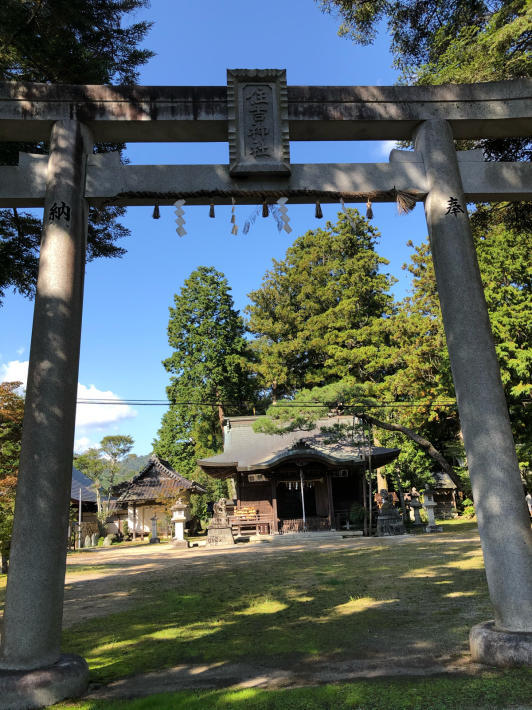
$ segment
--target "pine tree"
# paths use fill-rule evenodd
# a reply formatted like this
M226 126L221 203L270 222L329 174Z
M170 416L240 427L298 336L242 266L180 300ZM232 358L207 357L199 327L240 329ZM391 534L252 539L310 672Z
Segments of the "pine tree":
M354 209L349 209L349 219L340 212L337 223L326 222L325 229L312 230L295 240L282 262L275 261L272 269L266 273L261 288L249 294L251 305L246 309L249 315L249 330L258 337L254 344L259 360L258 369L265 387L271 389L274 399L306 387L322 386L348 376L365 383L382 381L388 369L390 356L384 320L393 313L393 298L388 291L394 280L379 269L389 263L375 252L375 246L379 233Z

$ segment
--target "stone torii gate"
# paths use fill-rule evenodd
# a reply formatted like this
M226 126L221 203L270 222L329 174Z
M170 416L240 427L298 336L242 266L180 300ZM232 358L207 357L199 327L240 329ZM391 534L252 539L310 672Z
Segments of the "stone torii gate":
M170 204L181 198L189 204L272 202L285 195L289 203L330 202L393 201L400 190L424 203L439 294L495 620L472 628L470 640L473 658L493 665L532 664L532 535L466 207L468 201L526 200L532 198L532 168L531 164L484 162L481 151L456 152L453 139L527 136L532 124L532 80L518 80L479 84L412 87L331 87L287 86L285 70L228 70L228 87L120 87L0 83L0 141L50 141L49 156L20 155L18 167L0 167L0 207L45 207L10 568L0 659L0 701L10 707L39 707L84 692L88 675L86 663L79 657L61 655L60 644L70 484L76 403L88 205ZM94 142L229 141L228 165L152 166L121 165L116 154L92 155ZM415 151L392 151L389 163L363 164L290 165L289 140L389 140L414 139ZM29 545L27 535L37 529Z

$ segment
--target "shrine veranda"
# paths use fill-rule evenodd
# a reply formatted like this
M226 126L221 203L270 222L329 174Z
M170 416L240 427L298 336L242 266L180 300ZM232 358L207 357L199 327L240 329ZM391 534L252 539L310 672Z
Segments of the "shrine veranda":
M475 626L471 633L471 655L478 661L503 665L532 665L532 535L467 212L467 202L530 200L532 196L532 164L484 162L481 151L456 152L454 139L528 137L532 123L532 81L527 79L468 85L369 87L287 86L285 70L229 70L227 87L119 87L0 83L0 141L48 141L49 156L21 155L18 166L0 167L0 207L44 207L44 215L10 569L0 659L0 692L8 707L38 707L85 691L88 667L79 656L61 656L60 641L82 307L88 207L92 205L234 204L351 203L374 201L423 202L479 527L494 621ZM93 144L101 142L229 141L229 163L222 165L160 166L120 165L118 155L93 155ZM290 140L414 140L414 151L392 151L389 163L361 164L291 165ZM27 529L39 529L39 538L27 545Z

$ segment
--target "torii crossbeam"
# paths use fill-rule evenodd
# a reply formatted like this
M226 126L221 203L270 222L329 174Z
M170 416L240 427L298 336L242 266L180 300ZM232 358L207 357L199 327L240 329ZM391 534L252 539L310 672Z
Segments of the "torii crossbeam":
M528 136L532 125L532 80L519 80L479 84L412 87L289 87L283 70L229 70L227 87L118 87L0 83L0 141L50 141L49 157L21 155L18 167L0 167L0 206L45 207L10 569L0 660L0 695L9 707L36 707L84 692L88 670L82 658L61 656L60 641L81 322L88 206L104 203L130 205L169 203L185 193L188 205L216 202L256 202L256 195L287 195L289 202L334 201L390 200L392 186L424 202L436 277L495 620L473 627L470 639L473 658L493 665L532 664L532 535L466 207L468 201L528 200L532 198L532 166L521 163L486 163L478 151L455 152L454 139ZM229 141L229 164L205 166L123 166L113 155L92 155L94 142ZM375 140L414 139L415 151L392 151L389 163L363 164L291 165L288 144L295 140ZM44 668L48 681L44 691L34 690ZM27 533L34 528L40 532L28 545Z

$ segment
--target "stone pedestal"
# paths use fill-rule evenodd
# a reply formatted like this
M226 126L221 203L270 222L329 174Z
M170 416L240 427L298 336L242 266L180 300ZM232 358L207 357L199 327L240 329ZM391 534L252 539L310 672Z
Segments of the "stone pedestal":
M78 697L84 693L88 686L89 669L84 659L76 655L70 654L63 654L53 665L32 670L0 670L0 707L12 710L24 710L32 708L48 707L66 698Z
M210 547L230 546L235 545L231 527L208 527L207 545Z
M227 513L225 500L223 499L214 504L214 514L208 528L207 545L210 547L222 547L231 546L235 544Z
M532 632L510 632L496 629L494 620L475 625L470 632L470 648L473 661L490 665L506 667L521 666L532 666Z
M150 520L151 520L151 529L150 544L156 544L160 543L160 539L158 538L157 523L157 519L155 514Z
M414 525L422 526L423 525L423 521L421 519L420 513L421 503L418 502L420 501L412 501L410 504L411 509L413 510L414 518Z
M186 521L186 504L180 499L178 499L172 508L172 517L171 521L174 526L174 534L171 543L173 547L180 548L188 548L188 543L184 537L184 528Z
M377 520L377 536L388 536L405 534L405 530L403 521L398 511L394 508L391 496L386 489L381 489L380 493L382 500L382 505Z
M422 526L423 522L420 515L420 510L422 506L419 500L419 493L415 487L412 487L410 492L408 495L408 504L410 508L410 513L413 514L413 521L414 525L418 526ZM409 519L412 520L411 514Z
M424 499L423 506L427 513L428 521L428 525L424 528L427 533L443 532L443 527L436 525L434 513L434 509L436 506L436 502L435 504L432 491L427 485L427 487L424 493Z

